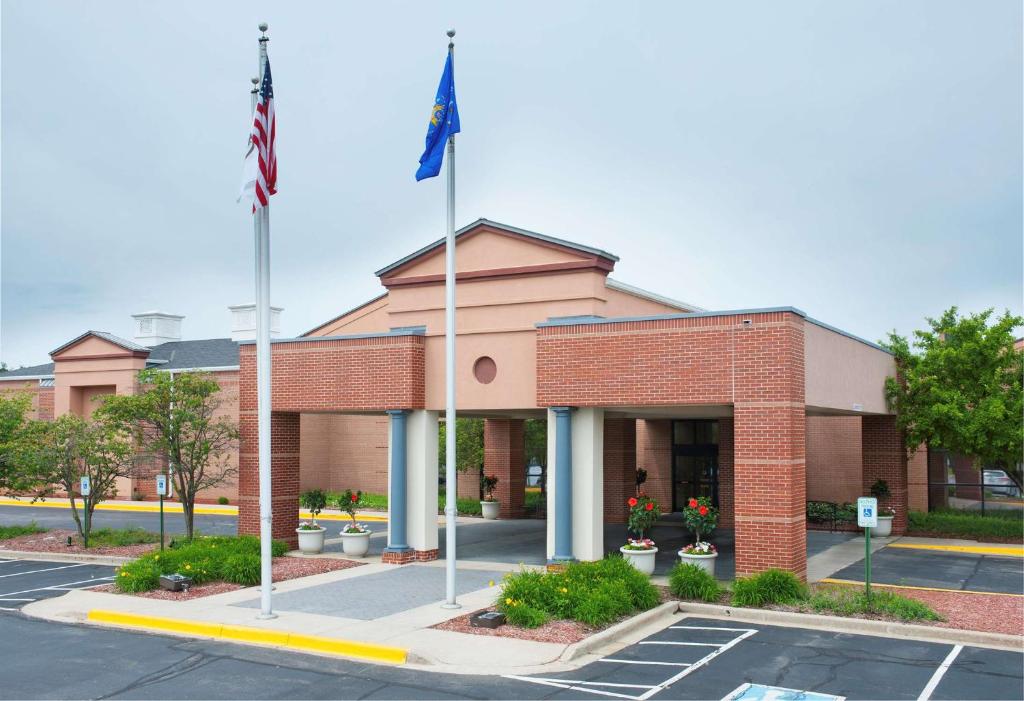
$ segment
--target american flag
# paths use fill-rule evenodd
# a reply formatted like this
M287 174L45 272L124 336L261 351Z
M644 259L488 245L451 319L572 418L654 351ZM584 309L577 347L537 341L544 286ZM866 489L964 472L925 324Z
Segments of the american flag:
M254 115L243 171L243 181L239 200L245 199L252 202L253 210L269 205L269 197L276 193L277 166L276 151L276 125L271 72L269 59L267 59Z

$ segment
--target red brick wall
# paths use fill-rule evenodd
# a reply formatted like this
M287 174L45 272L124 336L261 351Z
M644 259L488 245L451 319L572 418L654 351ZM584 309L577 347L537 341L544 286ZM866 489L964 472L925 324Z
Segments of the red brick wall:
M671 420L636 420L636 465L646 470L648 474L646 483L642 486L648 495L658 502L663 512L669 512L672 507L672 449Z
M522 419L484 419L484 474L497 476L499 480L494 497L500 501L499 517L504 518L518 518L524 514L525 486L525 446L524 423Z
M804 344L803 319L797 313L784 311L734 315L690 317L605 324L583 324L543 327L537 331L538 405L637 406L693 404L732 404L734 408L733 469L737 573L743 575L779 566L804 576L806 572Z
M862 481L861 416L808 416L807 421L807 500L854 503L858 497L863 496Z
M896 516L893 522L893 535L901 535L906 531L908 510L908 491L906 458L902 436L897 427L895 416L866 416L862 418L863 494L869 495L871 486L879 479L883 479L887 482L890 492L890 497L879 500L879 505L896 508Z
M28 395L31 399L31 408L27 415L29 419L46 420L54 420L54 387L41 387L38 380L12 381L0 381L0 395L5 397L18 394Z
M315 488L336 491L349 489L378 494L388 494L387 476L388 434L389 421L387 415L302 414L300 422L300 489L304 491Z
M300 428L299 414L273 412L271 419L271 481L273 526L272 533L274 538L284 540L295 548L297 542L299 479ZM258 434L256 412L242 412L240 420L240 430L242 438L242 449L240 454L239 497L239 512L238 533L243 534L259 534L259 487L257 441Z
M604 485L604 522L609 523L626 523L628 519L628 508L625 501L636 493L637 420L618 418L605 418L603 435ZM663 512L672 508L659 500Z

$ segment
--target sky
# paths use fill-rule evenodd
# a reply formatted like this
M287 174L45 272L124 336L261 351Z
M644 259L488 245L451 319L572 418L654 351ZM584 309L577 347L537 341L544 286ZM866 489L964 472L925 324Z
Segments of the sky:
M12 367L48 362L48 352L90 328L132 337L131 314L155 308L183 315L185 339L229 336L229 305L253 301L252 216L236 199L249 123L249 79L257 72L257 23L268 21L278 123L279 193L272 200L272 301L283 309L282 336L295 336L384 291L372 272L444 235L444 178L413 179L445 53L445 29L456 27L456 83L463 131L457 139L457 226L482 217L604 249L621 257L612 277L713 310L786 305L872 341L892 330L907 334L949 307L1022 311L1022 6L1018 1L700 3L524 2L185 2L4 0L0 7L0 359Z

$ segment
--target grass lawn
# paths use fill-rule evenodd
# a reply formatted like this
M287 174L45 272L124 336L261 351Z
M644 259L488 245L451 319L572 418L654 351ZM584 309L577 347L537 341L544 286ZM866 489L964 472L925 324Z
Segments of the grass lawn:
M45 532L49 529L43 528L33 522L26 525L0 526L0 540L4 540L26 535L36 534Z
M984 517L979 513L956 510L945 510L929 512L910 512L908 535L927 535L941 537L974 539L984 541L1024 543L1024 511L1007 509L998 510L988 509Z
M147 531L140 528L133 527L121 529L104 528L92 530L89 539L89 547L115 547L142 544L159 543L159 534Z
M388 495L364 492L361 497L359 509L387 511L388 506ZM463 498L459 497L457 505L459 515L479 516L482 512L479 500L471 498ZM328 508L336 508L341 492L328 492ZM445 496L443 492L438 493L438 512L443 513L445 505Z

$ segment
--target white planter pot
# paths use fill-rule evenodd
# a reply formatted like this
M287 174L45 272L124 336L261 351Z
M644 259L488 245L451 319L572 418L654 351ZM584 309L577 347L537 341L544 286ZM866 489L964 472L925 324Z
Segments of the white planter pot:
M326 529L321 527L315 530L295 529L298 536L298 546L300 551L304 553L313 554L322 552L324 544Z
M500 511L500 501L480 501L482 513L484 519L493 520L497 519Z
M704 555L688 554L681 551L677 553L681 562L696 565L707 572L713 577L715 573L715 563L718 556L718 553Z
M648 550L630 550L624 546L619 548L624 558L628 562L643 574L652 575L655 567L655 557L658 551L657 546Z
M362 557L366 555L369 549L369 543L370 533L357 533L351 534L342 532L341 535L344 554L356 557Z
M877 518L878 525L872 529L872 535L878 537L888 537L891 535L894 516L887 516L879 515Z

